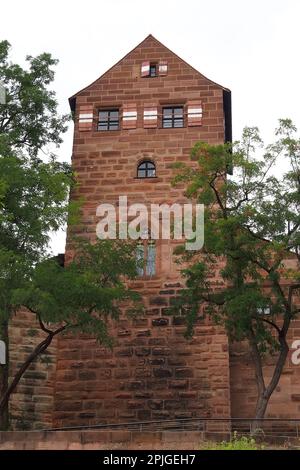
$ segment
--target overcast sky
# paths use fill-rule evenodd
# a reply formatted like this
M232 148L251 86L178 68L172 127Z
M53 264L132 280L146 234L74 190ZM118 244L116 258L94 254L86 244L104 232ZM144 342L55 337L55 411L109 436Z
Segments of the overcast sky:
M231 89L233 110L233 138L238 139L244 125L258 125L265 141L271 141L278 117L291 117L300 128L299 48L300 44L300 0L116 0L76 0L68 1L8 0L0 5L0 39L7 39L12 45L12 59L23 64L26 54L34 55L47 51L59 60L54 86L62 112L68 112L68 97L93 81L138 44L150 33L207 77ZM71 126L59 151L60 158L70 161L73 130ZM53 237L52 249L54 253L64 251L64 235Z

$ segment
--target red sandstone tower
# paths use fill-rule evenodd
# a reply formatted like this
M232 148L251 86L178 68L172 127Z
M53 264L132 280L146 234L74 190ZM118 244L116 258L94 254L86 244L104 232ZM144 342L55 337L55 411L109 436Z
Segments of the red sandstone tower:
M201 140L216 144L231 140L230 91L203 76L150 35L132 51L97 80L70 98L71 108L75 115L74 143L72 161L79 180L79 187L73 197L84 196L83 223L85 232L93 239L96 235L96 207L103 202L116 204L120 195L128 196L128 203L164 203L187 202L183 195L183 188L171 188L171 180L174 175L172 164L179 161L189 162L190 150L196 141ZM146 310L145 316L130 324L125 320L115 326L118 345L111 353L97 346L95 342L77 339L70 342L70 348L77 347L73 357L66 348L66 339L59 340L57 362L58 371L73 371L75 381L64 382L64 395L57 382L55 403L54 424L59 425L158 419L181 417L230 416L229 384L229 368L227 339L222 331L211 325L198 325L195 339L188 342L183 338L183 318L170 317L165 312L182 285L178 269L173 258L174 242L167 240L147 241L141 248L141 255L146 263L134 287L143 293Z
M193 339L188 341L183 336L185 329L183 317L168 316L168 309L183 283L172 253L176 244L173 240L149 240L140 246L140 255L144 260L144 267L134 285L143 295L145 306L145 315L131 322L123 318L115 327L114 335L119 342L112 352L98 345L93 338L64 337L57 340L49 350L51 361L49 365L35 364L19 386L10 408L17 428L23 419L28 426L41 427L63 426L196 417L252 417L256 399L256 385L251 359L241 345L228 345L227 336L221 328L199 321ZM215 144L231 141L231 106L230 91L205 77L150 35L140 44L97 80L69 99L75 119L74 140L72 162L80 184L71 197L84 197L83 224L76 231L92 239L96 239L96 208L101 202L117 205L119 196L126 195L129 204L136 202L144 204L186 202L182 187L171 187L174 162L190 162L189 154L192 147L199 139ZM292 365L289 360L268 408L269 416L299 418L300 382L300 366ZM21 311L13 322L11 334L11 355L14 367L40 337L30 338L27 333L32 327L32 318L28 312ZM300 320L293 320L290 341L299 337ZM67 240L66 258L72 256L70 233ZM211 274L216 283L221 283L217 270Z

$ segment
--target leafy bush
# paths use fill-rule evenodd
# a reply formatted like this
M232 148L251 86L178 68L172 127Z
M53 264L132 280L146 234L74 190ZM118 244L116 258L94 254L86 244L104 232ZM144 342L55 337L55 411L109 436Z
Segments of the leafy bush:
M237 432L234 432L233 436L230 441L222 441L221 443L217 443L209 445L204 449L208 450L262 450L264 446L258 446L255 440L252 438L244 436L238 437Z

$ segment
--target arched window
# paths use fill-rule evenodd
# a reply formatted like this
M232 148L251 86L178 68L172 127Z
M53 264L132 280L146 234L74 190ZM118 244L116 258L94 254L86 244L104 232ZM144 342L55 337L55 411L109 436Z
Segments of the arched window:
M140 163L137 168L137 177L140 178L148 178L155 177L156 175L156 171L155 164L151 161L144 161Z

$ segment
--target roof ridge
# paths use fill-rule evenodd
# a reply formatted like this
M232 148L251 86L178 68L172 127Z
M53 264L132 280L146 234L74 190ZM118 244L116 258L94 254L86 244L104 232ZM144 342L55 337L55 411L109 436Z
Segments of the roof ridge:
M198 70L183 59L162 43L154 36L150 33L137 45L127 53L119 60L96 79L88 85L83 88L74 94L69 98L70 105L75 99L77 95L84 91L95 83L102 78L116 66L122 62L127 57L138 48L146 41L150 38L157 42L158 44L166 49L181 61L194 70L194 71L213 84L218 86L226 91L230 91L229 89L208 78L204 75Z

